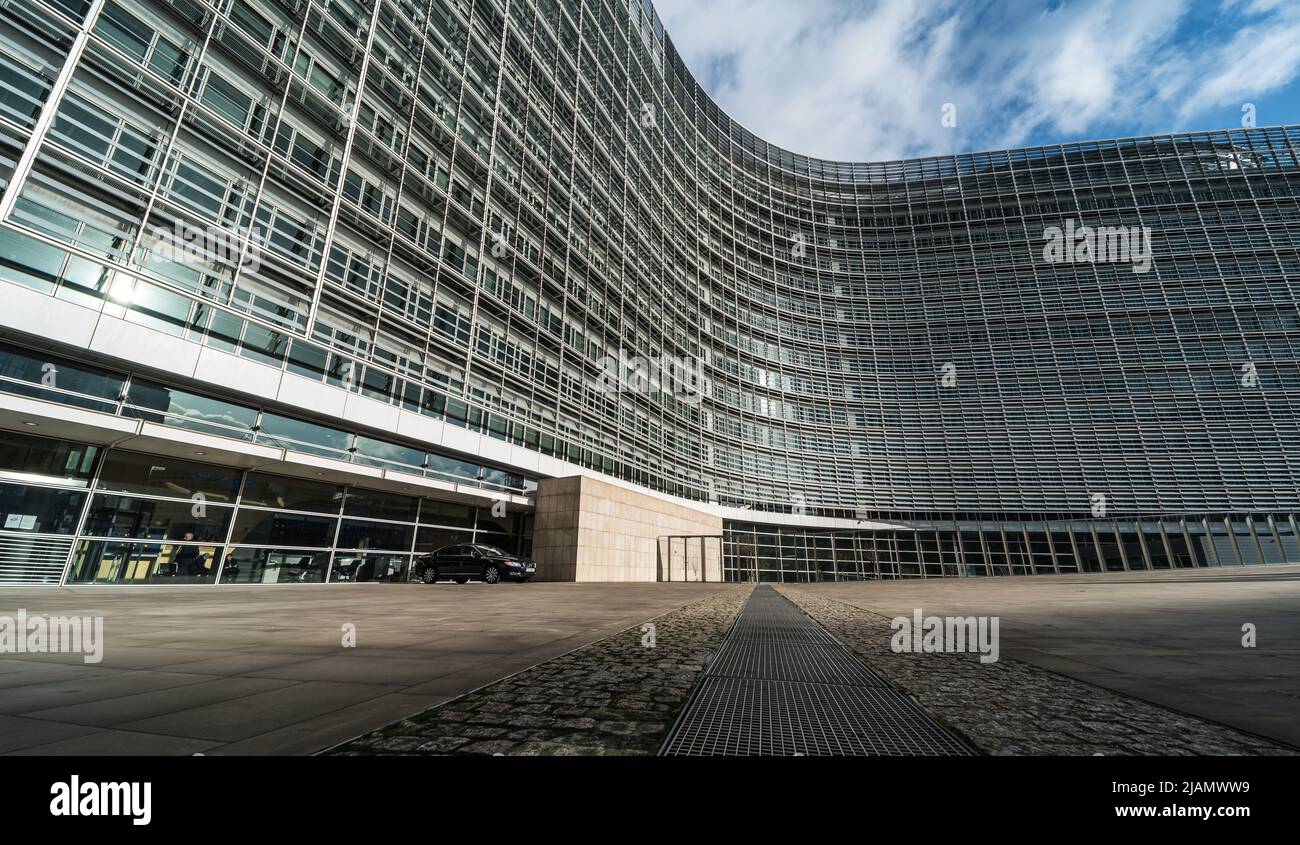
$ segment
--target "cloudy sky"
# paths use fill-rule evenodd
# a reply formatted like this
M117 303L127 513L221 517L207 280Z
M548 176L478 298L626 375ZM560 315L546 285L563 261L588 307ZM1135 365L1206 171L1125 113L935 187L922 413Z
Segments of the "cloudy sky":
M1256 126L1300 123L1300 0L772 0L654 0L669 35L700 83L732 116L764 138L800 153L840 160L866 161L1171 131L1242 126L1244 104L1253 104ZM951 104L956 126L943 126L944 105Z

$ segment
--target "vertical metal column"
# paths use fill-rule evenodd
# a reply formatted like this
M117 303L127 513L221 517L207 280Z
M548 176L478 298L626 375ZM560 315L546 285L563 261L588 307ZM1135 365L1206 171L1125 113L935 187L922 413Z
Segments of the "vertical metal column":
M91 30L105 4L105 0L93 0L86 16L77 32L65 61L52 86L43 108L34 125L27 143L17 161L8 186L0 200L0 220L8 219L14 209L17 198L33 166L37 153L47 134L84 51Z

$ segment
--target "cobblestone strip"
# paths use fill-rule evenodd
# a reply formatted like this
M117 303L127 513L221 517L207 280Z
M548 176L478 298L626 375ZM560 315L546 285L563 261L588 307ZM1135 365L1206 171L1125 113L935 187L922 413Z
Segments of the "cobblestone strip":
M891 627L887 617L807 591L785 586L780 590L839 639L861 655L874 670L915 699L922 707L987 753L997 755L1294 755L1294 749L1214 723L1120 694L1004 656L995 664L980 664L977 654L921 653L895 653L890 649Z
M642 626L637 626L544 663L445 704L363 736L328 752L337 755L654 755L705 666L716 653L751 588L739 585L651 620L654 626L654 646L644 646Z

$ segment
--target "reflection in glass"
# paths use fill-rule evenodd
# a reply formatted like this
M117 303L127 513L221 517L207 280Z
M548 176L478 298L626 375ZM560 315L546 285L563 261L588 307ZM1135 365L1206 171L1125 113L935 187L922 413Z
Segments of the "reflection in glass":
M1274 524L1281 543L1281 548L1283 559L1288 562L1300 562L1300 539L1296 533L1287 514L1276 515Z
M421 503L420 514L420 520L421 524L439 525L458 528L474 528L475 510L473 506L430 500L425 500Z
M93 499L82 533L87 535L143 539L189 541L223 543L233 509L213 504L198 505L189 501L158 500L97 493Z
M272 549L234 548L228 553L219 583L319 583L324 581L330 555L324 551L311 551Z
M98 584L178 584L211 583L220 567L221 548L217 546L83 540L77 544L67 583Z
M1244 517L1233 517L1232 528L1238 551L1241 557L1241 562L1246 565L1256 565L1264 562L1261 556L1261 552L1252 534L1248 516Z
M264 413L261 422L262 429L258 436L259 441L296 451L322 455L347 460L347 451L352 444L352 435L344 431L270 413Z
M256 409L206 397L141 380L133 380L127 401L131 406L128 415L167 425L211 433L218 436L251 439L258 414Z
M508 515L498 518L492 516L490 509L480 507L478 514L477 529L481 531L485 530L500 533L509 533L513 534L518 532L519 514Z
M111 412L115 406L125 380L123 376L91 368L62 359L0 343L0 390L76 406ZM6 249L14 246L4 237ZM12 253L6 253L6 258L12 258ZM20 239L25 243L32 243L25 239Z
M343 495L343 487L333 484L251 472L247 476L240 504L253 505L286 510L295 510L337 514Z
M55 534L71 534L75 532L86 496L85 492L6 483L0 483L0 531Z
M1190 544L1188 552L1195 566L1200 567L1216 566L1213 550L1203 523L1199 520L1188 520L1183 523L1184 532L1190 539Z
M459 531L448 529L425 527L420 527L417 532L417 537L415 547L416 552L423 554L433 552L447 546L459 543L468 543L472 541L472 533L468 531Z
M0 441L0 473L26 479L34 478L74 486L86 486L92 474L95 458L99 453L99 447L6 431Z
M477 480L481 471L480 465L432 454L428 456L429 474L449 477L460 480Z
M381 441L359 435L356 439L356 462L382 466L390 464L412 471L420 471L424 465L426 456L424 451Z
M241 470L226 467L180 460L164 456L112 451L107 456L97 484L98 488L121 492L149 494L179 498L194 498L198 493L208 502L232 503L237 494Z
M232 536L232 543L276 546L325 548L333 544L337 518L256 510L241 510L236 520Z
M487 552L490 554L501 553L512 555L518 554L518 541L516 537L509 535L478 532L475 543L481 548L496 550Z
M1264 563L1272 564L1285 562L1283 551L1274 535L1266 517L1257 517L1253 521L1256 537L1259 543L1262 559Z
M378 549L400 551L406 551L411 549L413 526L407 525L343 519L335 547L342 549Z
M348 494L343 510L346 515L379 519L415 522L418 504L417 498L390 493L366 490L352 489Z
M1237 555L1236 548L1228 532L1227 526L1221 518L1210 518L1209 523L1212 547L1218 559L1220 566L1239 566L1241 562Z
M409 557L405 555L385 554L369 554L337 552L328 578L332 582L397 582L406 580L409 567Z

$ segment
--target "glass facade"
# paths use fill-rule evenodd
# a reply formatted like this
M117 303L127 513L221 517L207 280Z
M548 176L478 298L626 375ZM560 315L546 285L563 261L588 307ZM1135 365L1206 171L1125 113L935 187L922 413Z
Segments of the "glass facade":
M15 285L662 492L753 512L898 522L909 530L852 541L862 572L888 547L897 572L1041 572L1295 560L1294 513L1300 505L1300 127L1239 129L863 164L814 160L765 143L729 118L694 81L645 0L33 0L0 8L0 286ZM88 525L151 535L78 551L89 579L212 569L219 553L200 538L228 530L241 578L378 580L404 577L395 545L420 546L462 526L341 512L220 513L238 494L214 491L205 519L131 501L153 481L106 461L104 493L86 504ZM2 390L371 466L397 466L498 487L524 486L520 477L347 426L229 402L145 375L107 373L71 357L51 387L39 357L10 352L0 370ZM1048 259L1048 232L1074 222L1143 232L1151 248L1149 272L1115 261ZM614 355L699 362L702 402L668 392L602 390L602 363ZM836 565L840 539L782 530L763 562L804 553L803 572ZM158 232L219 232L226 246L183 257ZM322 569L314 544L332 528L353 562Z
M412 578L411 557L461 540L488 544L527 555L531 551L532 515L514 512L497 518L490 509L114 449L110 450L13 433L0 452L0 583L57 583L70 556L64 583L134 585L401 582ZM44 544L55 543L64 555L45 570L33 565L31 554Z
M81 407L167 426L369 467L375 467L496 491L521 493L535 488L535 481L520 474L436 453L415 445L366 436L349 427L324 425L252 406L166 386L122 372L118 373L0 341L0 393L32 397L74 407ZM123 459L106 466L108 483L122 485L127 493L139 486L164 486L168 483ZM218 500L228 500L233 492L218 486L202 491ZM58 374L54 379L47 378L49 371ZM84 393L90 387L99 393Z
M724 573L727 580L791 582L973 576L1065 574L1182 569L1300 561L1300 530L1294 513L1195 516L1140 520L961 520L895 529L831 531L728 522L723 537Z

